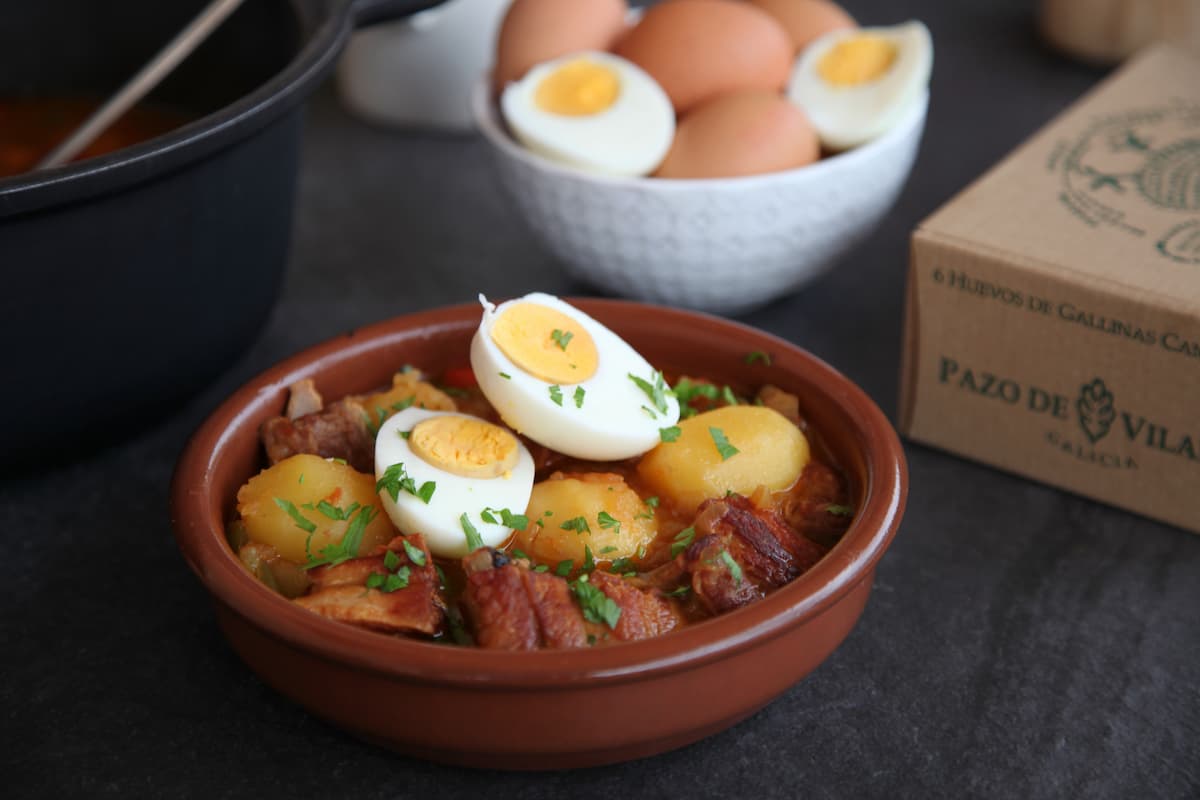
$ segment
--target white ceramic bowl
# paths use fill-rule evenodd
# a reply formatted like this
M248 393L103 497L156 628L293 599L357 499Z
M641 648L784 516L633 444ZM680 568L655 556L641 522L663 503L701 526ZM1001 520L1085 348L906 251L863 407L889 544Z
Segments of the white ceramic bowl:
M485 82L481 82L472 96L473 117L493 152L503 182L538 239L574 277L616 295L728 314L745 311L788 293L817 278L869 233L893 204L912 167L923 130L928 100L927 92L892 130L866 145L796 170L740 178L677 180L600 177L550 162L520 146L507 132Z

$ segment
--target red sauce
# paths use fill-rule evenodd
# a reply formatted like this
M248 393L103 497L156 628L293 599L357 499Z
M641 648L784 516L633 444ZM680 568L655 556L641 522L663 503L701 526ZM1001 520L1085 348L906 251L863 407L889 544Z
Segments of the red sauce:
M0 178L10 177L30 170L98 108L102 101L79 98L0 98ZM106 130L73 161L78 161L112 152L164 134L194 119L194 115L160 106L144 104L135 106Z

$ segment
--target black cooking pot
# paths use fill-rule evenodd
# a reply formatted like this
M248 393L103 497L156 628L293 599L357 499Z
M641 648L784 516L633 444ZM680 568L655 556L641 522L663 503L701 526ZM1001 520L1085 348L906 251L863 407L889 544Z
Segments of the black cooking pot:
M301 128L300 103L328 71L354 27L403 16L437 4L440 0L249 0L147 99L196 114L199 119L166 135L111 154L53 170L0 179L0 344L4 348L0 386L0 472L19 472L38 461L57 460L107 440L171 408L225 368L261 329L278 293L287 258ZM0 18L0 96L56 97L111 94L207 4L207 0L40 0L8 4Z

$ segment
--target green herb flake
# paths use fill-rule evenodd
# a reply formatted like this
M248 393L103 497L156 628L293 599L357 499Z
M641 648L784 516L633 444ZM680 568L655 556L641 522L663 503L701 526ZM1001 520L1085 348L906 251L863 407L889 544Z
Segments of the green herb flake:
M405 588L409 585L409 580L411 573L410 567L404 566L399 568L395 574L387 576L381 588L383 592L390 593Z
M611 545L606 546L599 551L601 555L617 552L619 548Z
M312 521L306 518L292 502L283 498L276 497L274 500L275 504L285 512L292 519L296 526L309 533L313 533L317 527Z
M574 334L569 331L565 331L558 329L554 329L551 334L551 337L554 342L561 350L565 351Z
M411 434L411 430L409 431L397 431L399 438L406 440L410 439Z
M418 567L424 567L427 562L425 552L420 548L412 544L406 539L402 540L405 552L411 562Z
M668 390L661 372L655 370L649 381L627 372L630 380L649 397L654 408L663 414L668 414L667 394Z
M582 568L583 572L592 572L595 568L595 563L593 554L589 546L585 544L585 556Z
M570 587L579 604L585 619L596 624L604 624L614 630L621 616L621 609L614 601L593 585L586 581L586 575L571 583Z
M344 458L336 457L329 457L327 461L345 466L348 466L348 462Z
M854 512L853 508L849 506L837 504L830 504L825 507L826 512L832 515L842 517L852 517Z
M682 433L682 429L678 426L672 426L665 428L660 428L659 431L660 440L665 443L676 442Z
M503 372L498 373L500 377L506 380L511 380L511 375L507 373Z
M385 553L384 560L384 566L389 571L393 571L402 564L398 555L393 551L389 550Z
M529 560L528 555L522 550L518 548L513 548L510 552L513 557L519 559Z
M483 547L484 545L479 533L470 521L465 511L460 517L460 523L466 537L469 552L473 552Z
M444 571L440 565L435 564L434 567L439 579L439 588L445 590L447 585L447 579Z
M331 544L322 549L318 557L308 554L309 560L302 568L307 570L322 565L336 565L357 557L366 527L378 513L372 506L365 506L360 508L351 521L339 543ZM308 546L306 542L306 551Z
M298 484L303 485L305 477L305 473L301 473L298 478Z
M574 531L578 534L587 533L591 534L590 528L586 518L582 516L580 516L564 521L560 526L561 529Z
M675 557L688 548L693 542L695 538L695 532L694 527L689 527L682 530L673 538L671 548L671 556Z
M577 408L582 408L586 392L582 386L577 386L573 395L574 402Z
M760 363L766 366L771 366L772 360L771 356L767 353L762 351L750 351L743 359L745 364L750 365Z
M727 405L734 406L740 403L730 387L727 385L721 389L721 397Z
M666 597L680 597L684 596L690 592L690 587L686 585L682 585L668 593L664 593Z
M365 584L368 589L377 589L383 586L385 581L388 576L382 573L377 573L373 572L367 576Z
M565 577L570 574L573 568L573 559L566 559L558 563L554 569L555 574L561 577Z
M614 517L607 512L602 510L597 517L598 522L601 529L612 529L616 534L620 535L621 521Z
M534 566L533 571L539 573L544 573L550 570L547 565L539 565L535 567Z
M719 391L715 385L704 383L696 383L685 377L683 377L672 390L681 404L687 404L697 397L714 400L718 397Z
M428 505L436 489L436 482L432 481L427 481L421 485L415 494L420 499L426 504Z
M740 585L743 580L743 573L742 568L733 558L727 550L722 550L719 555L720 559L728 568L734 580L736 585Z
M562 406L563 394L560 385L551 385L549 388L549 395L552 401L557 405L561 407Z
M630 557L622 557L612 561L608 569L609 572L615 574L620 574L625 572L633 567L632 560Z
M723 461L727 460L741 451L729 442L724 432L719 428L709 426L708 431Z

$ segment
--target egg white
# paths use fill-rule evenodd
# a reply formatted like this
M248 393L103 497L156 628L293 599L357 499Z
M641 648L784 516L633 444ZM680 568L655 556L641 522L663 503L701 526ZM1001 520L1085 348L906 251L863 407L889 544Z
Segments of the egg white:
M620 176L642 176L653 172L665 157L673 141L675 130L674 110L667 95L651 76L635 64L612 54L600 52L583 52L569 55L536 66L521 80L508 85L501 96L500 107L505 121L517 139L528 149L550 160L595 173ZM540 82L562 66L581 57L609 67L617 74L620 82L620 93L612 106L596 114L577 116L566 116L543 110L535 103L535 94Z
M926 26L917 20L897 26L838 30L827 34L806 47L795 63L788 88L788 97L805 112L825 147L835 150L844 150L859 146L877 137L895 125L923 93L929 82L933 57L932 39ZM817 66L827 53L840 42L866 34L880 36L897 47L897 57L886 73L877 79L854 86L837 86L827 83L819 74Z
M665 413L655 409L650 397L629 378L630 373L653 384L656 371L642 356L612 331L583 312L551 295L535 293L495 306L480 296L485 311L470 348L471 364L481 390L509 427L550 449L578 458L602 461L628 459L650 450L660 442L660 429L673 426L679 419L679 402L668 393ZM549 391L551 384L522 370L501 351L490 335L496 319L509 305L517 303L534 303L555 309L575 320L592 338L598 353L598 368L591 377L576 384L561 384L562 404L555 403ZM577 386L584 390L582 406L577 408L574 398Z
M395 501L386 490L378 492L385 510L401 533L422 533L432 553L442 557L460 557L468 554L468 546L460 515L465 513L486 546L498 546L509 538L513 530L502 524L485 522L479 514L485 509L507 509L516 514L523 514L529 502L535 473L534 462L527 448L518 440L518 461L508 475L490 479L472 479L450 473L426 461L412 451L406 438L401 436L423 420L439 416L470 416L463 414L410 407L393 415L381 427L376 438L375 465L377 481L394 464L401 463L418 488L428 481L437 483L428 505L418 497L401 489Z

